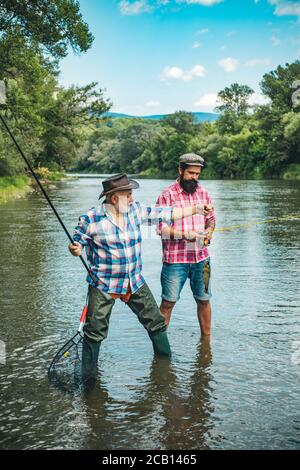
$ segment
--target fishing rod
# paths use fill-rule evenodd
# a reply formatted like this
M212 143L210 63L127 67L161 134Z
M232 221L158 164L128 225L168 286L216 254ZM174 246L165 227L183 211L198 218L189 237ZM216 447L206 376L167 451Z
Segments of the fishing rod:
M61 347L55 355L48 369L49 378L52 372L56 372L61 364L61 360L71 356L75 351L75 360L79 359L78 347L82 344L83 336L83 327L86 319L88 308L88 293L87 295L86 301L81 314L79 326L76 334ZM69 232L48 195L23 151L10 129L2 114L0 112L0 119L2 123L13 142L15 146L25 162L41 191L51 208L72 245L74 242ZM4 81L0 81L0 106L6 104L6 89ZM86 270L96 284L98 284L98 280L90 270L85 260L81 254L79 257Z
M16 147L26 164L39 187L63 229L69 240L73 245L74 241L57 211L40 181L30 163L10 129L6 121L0 112L0 119L1 121ZM4 82L0 80L0 105L4 105L6 102L6 90ZM88 273L96 284L98 284L98 281L90 270L85 260L81 254L79 257L81 261Z

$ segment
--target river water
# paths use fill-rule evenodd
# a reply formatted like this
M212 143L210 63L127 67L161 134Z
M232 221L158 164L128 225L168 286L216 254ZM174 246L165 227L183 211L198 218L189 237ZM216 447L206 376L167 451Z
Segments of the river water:
M293 218L215 234L210 250L212 261L212 302L213 316L211 341L201 341L194 300L187 284L174 311L169 330L169 338L173 352L172 361L153 359L151 342L132 312L118 300L111 318L109 336L101 345L99 378L94 391L87 394L80 388L63 389L47 379L47 368L56 350L76 331L86 292L85 273L80 261L68 254L66 238L42 195L35 193L23 199L0 206L1 271L0 302L2 363L6 346L6 363L0 366L1 395L0 426L0 448L5 449L300 449L300 309L299 268L300 250L299 236L300 220ZM218 227L226 227L299 213L300 183L279 181L207 181L202 184L210 191L216 209ZM48 192L70 231L75 226L78 216L97 203L101 180L92 178L63 181ZM143 246L144 275L158 302L160 298L161 247L159 238L147 231ZM141 203L154 203L157 196L170 182L162 180L140 180L141 188L134 193Z

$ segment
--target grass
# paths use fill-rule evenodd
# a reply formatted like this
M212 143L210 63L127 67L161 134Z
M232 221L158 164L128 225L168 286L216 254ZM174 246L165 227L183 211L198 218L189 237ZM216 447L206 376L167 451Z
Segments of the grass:
M30 179L26 176L7 176L5 177L0 177L0 203L7 202L7 201L22 197L23 195L27 193L30 188Z

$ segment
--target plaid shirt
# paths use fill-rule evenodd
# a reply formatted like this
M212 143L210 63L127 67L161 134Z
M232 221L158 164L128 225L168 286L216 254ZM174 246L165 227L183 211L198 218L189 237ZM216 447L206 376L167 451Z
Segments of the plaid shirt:
M170 263L197 263L209 257L208 247L203 247L198 243L180 239L162 239L163 255L163 262ZM212 204L212 201L207 191L202 187L199 184L194 194L188 194L183 190L178 181L167 188L159 197L157 201L157 206L171 206L182 207L205 203ZM192 231L201 232L205 230L208 219L215 219L215 213L213 210L208 217L198 214L178 220L172 222L171 225L174 229L184 232L192 230ZM165 224L160 222L156 232L160 235Z
M145 282L142 275L141 244L142 239L141 230L141 224L151 225L161 223L171 224L172 208L152 206L146 207L137 202L131 205L128 213L124 215L124 229L120 228L106 209L105 203L89 210L86 215L80 216L78 224L74 232L73 240L85 246L88 263L91 272L98 280L97 287L104 292L118 294L125 294L130 286L132 293L136 292ZM91 285L97 286L89 274L86 281Z

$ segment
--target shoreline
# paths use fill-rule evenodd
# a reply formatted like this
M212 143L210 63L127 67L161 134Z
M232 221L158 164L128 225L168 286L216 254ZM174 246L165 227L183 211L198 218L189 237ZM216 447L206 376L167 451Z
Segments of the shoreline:
M4 204L8 202L22 198L36 191L38 188L35 187L36 183L33 178L24 175L22 176L0 177L0 204ZM87 178L104 178L112 175L99 174L97 173L63 173L59 174L57 173L45 178L40 178L40 182L49 189L53 188L56 182L60 182L68 179ZM140 179L153 179L157 180L164 179L173 180L175 177L166 177L165 175L153 176L149 176L138 174L128 176ZM293 181L295 182L300 181L299 175L294 176L290 175L284 175L280 178L275 178L279 181ZM272 178L252 179L254 178L244 179L223 179L221 180L236 181L272 181L276 180ZM203 180L220 180L220 178L216 179L212 178L203 178Z
M33 190L29 176L13 176L9 177L0 177L0 205L23 197L29 193L33 192Z
M30 176L25 175L19 176L0 176L0 204L4 204L15 200L20 199L38 190L37 184L35 180ZM46 189L50 189L54 187L56 182L63 181L67 179L72 179L64 173L60 173L56 172L52 174L47 174L47 178L41 177L40 181L42 185L46 186Z

